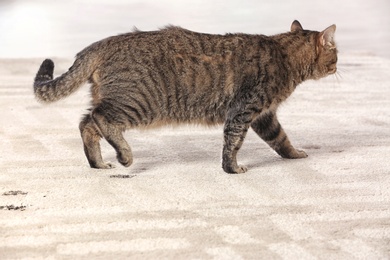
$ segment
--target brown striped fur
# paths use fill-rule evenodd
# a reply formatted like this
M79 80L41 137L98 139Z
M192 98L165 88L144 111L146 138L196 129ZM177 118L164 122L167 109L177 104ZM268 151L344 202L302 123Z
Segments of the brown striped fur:
M246 167L237 165L236 155L241 146L249 126L279 154L285 158L302 158L307 157L306 153L295 149L278 121L276 114L279 104L287 98L302 81L309 79L319 79L336 72L337 52L334 40L335 24L320 32L304 30L298 21L294 21L289 32L272 36L240 34L215 35L198 33L172 26L153 32L134 32L108 38L91 45L78 54L72 67L65 74L53 79L54 63L50 60L45 60L37 73L34 84L35 96L42 102L53 102L71 94L87 81L91 82L92 108L79 124L85 152L91 168L112 168L112 164L104 163L101 154L99 141L103 137L113 146L117 153L118 161L125 166L131 166L133 159L131 150L122 133L127 129L165 124L188 123L217 124L224 123L223 168L227 173L239 173L247 171Z

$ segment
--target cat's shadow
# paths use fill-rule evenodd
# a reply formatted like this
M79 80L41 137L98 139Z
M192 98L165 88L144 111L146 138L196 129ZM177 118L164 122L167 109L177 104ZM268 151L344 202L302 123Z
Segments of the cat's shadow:
M167 167L175 169L175 165L178 167L189 167L193 168L200 164L208 165L215 164L217 168L221 163L222 136L219 132L204 133L200 134L196 132L195 133L179 130L179 131L164 135L158 135L151 132L148 133L149 139L139 135L130 136L130 134L126 138L132 148L134 163L130 167L128 171L131 173L141 173ZM113 162L118 166L115 153L110 146L102 148L110 150L106 156L107 160Z
M192 169L199 167L199 171L205 168L201 165L223 172L221 165L222 144L223 140L222 136L219 132L205 133L201 135L193 134L180 132L155 137L152 133L150 138L140 137L134 137L127 138L133 150L134 162L126 171L132 174L142 173L158 169L167 168L174 169L180 167L188 167ZM252 170L294 162L298 160L283 159L265 143L255 135L249 134L238 154L238 163L247 166L249 170ZM333 139L325 144L317 144L314 142L304 142L296 148L306 151L308 155L308 160L318 155L328 154L333 157L337 154L343 153L349 147L345 144L335 146ZM109 145L103 149L109 151L106 156L107 160L114 163L117 167L121 167L116 159L115 153ZM297 159L306 161L307 159Z

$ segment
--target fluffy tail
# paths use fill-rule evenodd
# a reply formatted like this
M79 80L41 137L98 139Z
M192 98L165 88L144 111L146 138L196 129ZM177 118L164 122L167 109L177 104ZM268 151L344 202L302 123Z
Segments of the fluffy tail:
M44 60L39 69L34 80L34 91L36 98L40 101L47 103L51 103L66 97L73 93L87 81L93 73L94 69L88 61L83 61L77 58L75 62L71 68L65 73L57 78L53 79L54 65L53 61L49 59Z

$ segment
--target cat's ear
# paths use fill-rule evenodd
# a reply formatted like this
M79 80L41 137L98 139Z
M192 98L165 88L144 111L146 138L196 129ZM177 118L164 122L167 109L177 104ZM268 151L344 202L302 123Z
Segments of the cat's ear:
M319 41L322 46L334 46L334 36L336 28L336 25L332 25L330 26L320 33L319 38L320 41Z
M291 26L291 32L294 32L299 30L303 30L303 28L301 24L298 22L300 21L294 20Z

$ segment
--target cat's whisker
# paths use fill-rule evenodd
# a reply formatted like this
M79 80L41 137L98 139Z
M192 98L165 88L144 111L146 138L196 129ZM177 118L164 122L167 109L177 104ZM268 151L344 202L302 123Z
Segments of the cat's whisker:
M342 78L341 74L338 72L336 72L335 75L336 80L339 85L340 83L340 81Z
M346 74L350 74L347 72L350 72L346 69L345 69L341 68L343 69L338 69L337 73L336 71L337 76L341 79L344 79L344 75Z
M345 67L339 67L337 70L337 72L342 73L349 73L350 71L350 69Z
M335 74L335 76L338 81L344 77L342 75L338 70Z
M334 83L334 87L339 86L343 78L342 73L340 73L339 68L333 75L332 73L332 77L335 79Z

